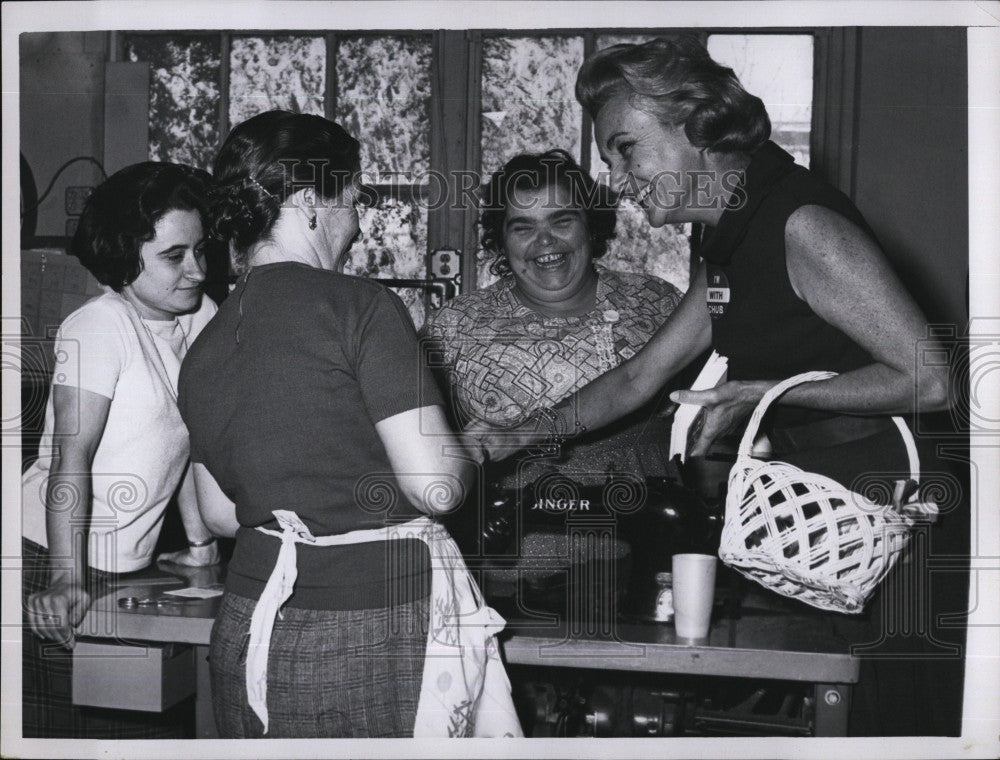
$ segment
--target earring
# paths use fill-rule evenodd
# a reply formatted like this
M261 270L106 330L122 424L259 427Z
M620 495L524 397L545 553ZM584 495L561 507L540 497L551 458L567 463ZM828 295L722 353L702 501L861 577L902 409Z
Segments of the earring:
M314 213L309 221L309 227L311 230L315 230L317 226L317 215Z

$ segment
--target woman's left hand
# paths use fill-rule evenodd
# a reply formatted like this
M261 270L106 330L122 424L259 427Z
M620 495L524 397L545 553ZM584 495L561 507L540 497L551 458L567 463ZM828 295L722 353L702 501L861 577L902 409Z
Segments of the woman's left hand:
M738 429L756 407L763 396L775 383L767 381L729 381L711 389L701 391L681 390L670 393L670 399L675 402L691 404L704 407L689 435L689 443L688 456L704 456L715 440Z
M500 461L532 445L544 442L548 437L549 432L537 418L531 416L525 423L512 427L503 427L495 426L481 420L473 420L463 429L463 434L477 440L483 450L487 452L491 461Z
M173 552L163 553L157 557L157 562L168 562L187 567L203 567L218 564L220 560L220 554L217 540L205 546L193 547Z

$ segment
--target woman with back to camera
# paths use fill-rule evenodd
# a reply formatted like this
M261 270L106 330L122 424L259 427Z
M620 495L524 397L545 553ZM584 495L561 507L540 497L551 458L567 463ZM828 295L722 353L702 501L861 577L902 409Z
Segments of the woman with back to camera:
M504 623L481 600L446 530L429 518L459 503L479 451L467 452L445 422L438 390L421 363L412 322L400 299L378 283L340 274L343 259L359 231L357 205L370 190L360 187L359 143L337 124L316 116L269 111L236 126L223 145L214 167L220 193L213 210L213 234L228 245L235 264L244 274L185 362L181 379L181 408L192 434L192 457L205 520L215 533L237 537L224 597L212 634L210 657L216 725L224 737L379 737L519 734L493 635Z
M914 360L917 343L927 337L927 321L890 267L863 218L846 196L813 176L770 140L770 122L762 102L745 91L731 70L714 62L697 38L688 37L604 48L585 61L577 79L577 97L594 119L597 144L615 185L641 205L651 226L694 221L707 227L699 252L704 261L679 307L640 353L554 409L558 435L571 436L580 424L591 430L620 417L651 397L670 378L710 346L728 358L728 381L708 392L673 392L672 399L704 406L704 422L688 454L703 455L714 439L743 425L766 391L784 378L810 370L834 370L839 376L793 388L783 396L766 429L775 457L849 485L870 474L908 471L904 447L888 416L918 408L930 410L947 407L947 368L922 366ZM534 419L512 437L512 430L477 432L497 457L546 433L546 427ZM879 706L892 711L895 731L918 730L904 708L880 697ZM873 732L882 728L854 726L856 731ZM868 697L870 715L875 713L873 697Z
M205 271L203 218L212 179L204 172L169 163L145 162L124 168L96 188L87 201L69 249L108 291L66 317L54 342L56 359L39 457L22 479L25 636L24 649L24 736L113 738L179 736L179 727L158 716L75 707L67 696L72 670L71 654L46 641L74 647L74 628L116 575L149 566L168 503L175 491L190 549L160 556L191 567L218 563L218 547L200 517L188 464L188 434L177 408L176 391L180 364L192 342L217 309L202 293Z

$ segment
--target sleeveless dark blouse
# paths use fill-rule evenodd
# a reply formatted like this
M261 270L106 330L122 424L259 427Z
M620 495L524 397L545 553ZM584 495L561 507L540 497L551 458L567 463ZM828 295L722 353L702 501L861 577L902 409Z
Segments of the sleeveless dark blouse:
M716 228L706 228L699 253L707 262L707 306L711 315L713 348L729 360L729 380L778 380L806 371L827 370L842 373L872 363L873 359L862 347L824 320L795 294L788 276L785 255L785 226L793 212L804 205L822 205L844 216L875 238L859 211L844 194L814 177L808 170L795 164L791 156L772 142L767 142L754 154L734 199L744 201L738 206L725 209ZM772 427L796 426L836 416L822 411L780 406L769 415Z

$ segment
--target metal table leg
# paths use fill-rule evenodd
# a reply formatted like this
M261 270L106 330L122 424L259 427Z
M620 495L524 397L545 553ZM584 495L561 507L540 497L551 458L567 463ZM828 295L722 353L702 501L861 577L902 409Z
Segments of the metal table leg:
M209 669L208 657L209 647L202 645L196 647L196 693L195 716L196 738L203 739L218 738L212 707L211 683Z
M815 701L815 718L814 735L818 737L846 736L850 706L850 686L845 684L817 684L814 689Z

